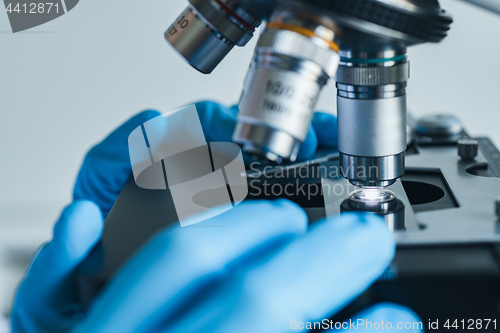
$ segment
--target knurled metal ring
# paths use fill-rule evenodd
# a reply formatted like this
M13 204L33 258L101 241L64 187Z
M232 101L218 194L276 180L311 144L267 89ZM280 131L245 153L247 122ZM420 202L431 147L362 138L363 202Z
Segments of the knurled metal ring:
M349 16L366 21L404 33L429 42L439 42L446 36L452 22L452 18L443 10L426 13L422 12L416 13L410 13L396 7L389 6L379 1L367 0L304 0L305 2L333 12Z
M335 81L340 84L360 86L376 86L381 85L394 84L407 81L410 77L409 68L409 63L407 62L391 67L383 67L379 66L375 67L359 67L339 66L336 75Z

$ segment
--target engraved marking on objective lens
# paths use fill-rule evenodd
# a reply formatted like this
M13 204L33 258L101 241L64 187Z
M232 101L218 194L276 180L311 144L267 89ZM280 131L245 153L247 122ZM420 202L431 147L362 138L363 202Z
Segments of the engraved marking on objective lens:
M186 17L185 12L181 13L181 15L177 18L176 22L175 22L171 25L167 31L168 31L169 36L173 36L179 32L178 28L181 30L186 28L189 24L190 23L188 19Z
M264 99L263 104L263 108L268 111L274 113L280 113L284 115L291 115L292 113L291 109L290 108L275 101Z
M266 83L266 92L272 94L276 96L283 96L289 98L293 100L296 95L297 97L296 89L292 86L284 84L278 80L268 80ZM304 92L302 96L300 96L300 90L299 92L299 98L297 98L300 104L306 105L311 108L313 108L316 100L316 94L312 94Z
M299 110L294 111L290 107L282 104L276 101L271 100L267 99L264 99L263 104L263 110L271 113L275 113L287 116L294 116L298 118L302 122L308 122L311 117L309 112L302 112Z
M279 96L284 95L289 98L293 98L295 90L293 86L286 85L281 82L281 81L277 80L273 81L274 80L267 80L266 85L266 92L271 93L274 95Z

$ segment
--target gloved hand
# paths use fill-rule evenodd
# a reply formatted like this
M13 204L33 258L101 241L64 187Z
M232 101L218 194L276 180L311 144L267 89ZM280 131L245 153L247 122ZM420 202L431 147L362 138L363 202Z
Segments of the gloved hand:
M307 219L302 209L287 200L246 202L223 214L187 228L173 227L161 232L130 260L94 301L88 312L83 314L74 287L74 271L100 237L103 219L108 213L131 172L127 146L128 135L134 128L159 114L153 111L146 111L128 121L87 154L75 185L74 202L64 210L54 229L54 238L39 251L17 293L12 313L12 332L274 332L291 331L295 322L300 323L328 318L360 293L381 274L392 258L394 251L394 242L383 222L374 216L345 215L317 223L306 233ZM197 103L202 125L208 141L229 141L235 122L236 108L226 108L211 102ZM393 305L379 305L359 315L375 321L407 322L419 321L409 310ZM333 144L336 137L332 132L314 130L314 124L300 152L301 157L311 156L318 144ZM319 114L315 119L325 117L334 125L335 117Z

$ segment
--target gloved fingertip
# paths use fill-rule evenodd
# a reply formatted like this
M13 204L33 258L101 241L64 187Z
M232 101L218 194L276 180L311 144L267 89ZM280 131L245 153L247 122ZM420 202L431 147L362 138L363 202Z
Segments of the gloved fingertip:
M384 329L398 329L407 332L422 332L423 330L424 324L421 318L412 310L404 306L395 303L383 302L370 307L370 308L364 310L355 316L353 320L360 324L357 328L362 330L372 328L375 321L380 326L383 321L384 323Z
M317 148L318 144L318 140L315 131L311 125L305 140L304 141L300 146L300 148L298 153L297 160L304 160L309 159L313 155Z
M273 206L286 209L297 210L302 210L302 209L299 205L292 201L288 199L284 198L279 198L268 202L270 202Z
M378 231L387 232L387 226L383 218L377 215L368 213L358 212L346 212L348 213L343 213L330 219L334 220L337 225L342 224L352 224L360 227L367 228L374 228Z
M336 147L338 143L337 134L337 117L329 113L321 112L317 111L314 115L312 122L312 125L316 133L318 140L318 145L326 147Z
M240 105L236 104L232 106L231 105L230 109L233 115L233 116L237 117L236 116L239 111L239 106Z
M153 110L145 110L134 116L121 125L110 134L101 142L92 148L88 153L85 158L86 161L93 161L94 159L99 160L98 156L105 154L109 155L111 153L121 157L120 161L123 163L128 163L127 145L129 135L139 126L148 121L161 115L160 112ZM82 166L86 168L86 165Z
M222 104L212 100L202 100L204 101L199 101L194 103L197 108L198 112L203 112L207 110L209 108L216 107Z
M207 141L210 142L232 142L232 137L236 122L236 115L234 111L224 105L214 101L201 101L195 103L199 118Z
M123 134L127 136L136 128L146 122L161 115L160 111L152 110L144 110L131 118L124 123L107 138L110 138L114 136ZM106 140L102 141L105 142Z
M103 227L103 217L100 209L94 202L87 200L78 200L66 207L61 215L54 228L54 234L51 248L56 248L60 257L65 257L71 262L77 261L83 259L100 238Z
M214 111L215 113L220 112L229 109L224 105L216 101L210 100L203 100L205 101L201 101L194 103L199 114L200 118L213 116Z
M346 223L352 223L369 224L382 225L385 223L383 218L377 215L368 213L360 212L346 212L348 213L343 213L339 216L335 217L339 220L342 221L346 221Z
M344 213L338 216L327 218L323 223L326 224L322 232L329 232L333 234L343 234L357 244L357 249L362 253L369 255L371 263L376 263L383 270L389 265L395 253L395 241L393 236L389 230L387 224L384 219L374 214L360 213ZM316 223L312 228L321 228L322 223Z
M275 200L255 200L245 201L228 212L228 217L230 214L236 218L244 216L246 219L257 220L261 223L280 225L286 230L296 233L305 231L307 228L308 218L303 208L288 199L277 199ZM251 223L253 227L256 223Z
M275 209L279 210L279 211L282 216L286 216L286 223L294 224L300 231L304 231L307 229L308 221L308 217L303 208L296 203L287 199L282 198L271 201Z
M390 231L387 222L381 217L375 214L370 214L366 213L364 214L360 214L360 218L361 222L366 224L370 229L370 237L377 240L376 244L373 244L375 253L378 253L381 261L385 261L387 266L389 265L393 258L395 254L396 248L395 240L393 235Z
M136 121L136 123L141 123L148 120L152 119L162 114L160 112L156 110L149 109L147 110L141 111L141 112L131 118L130 121L132 122Z
M387 317L390 320L392 315L398 319L401 319L405 321L419 321L422 319L413 310L407 307L400 304L393 303L387 302L382 302L375 306L377 310L388 314Z

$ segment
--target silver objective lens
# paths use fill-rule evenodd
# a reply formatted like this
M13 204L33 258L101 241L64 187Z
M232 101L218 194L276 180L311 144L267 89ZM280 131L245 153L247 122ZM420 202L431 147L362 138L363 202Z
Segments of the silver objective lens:
M210 74L235 45L244 46L250 40L256 27L260 25L260 21L249 14L240 7L232 0L189 0L190 4L178 17L165 33L165 38L182 57L192 66L204 74Z
M269 160L279 163L284 159L292 161L296 159L300 144L305 140L312 119L314 107L320 90L335 73L339 62L339 57L328 42L317 37L310 37L269 23L259 39L251 65L246 77L243 90L239 104L239 112L233 140L243 145L244 152L263 157Z
M340 156L340 169L343 176L356 186L383 187L392 184L398 178L404 174L404 152L407 146L406 105L406 83L409 77L409 64L406 59L405 50L383 52L376 54L341 52L342 59L336 77L338 93L337 100L338 132L338 141Z

